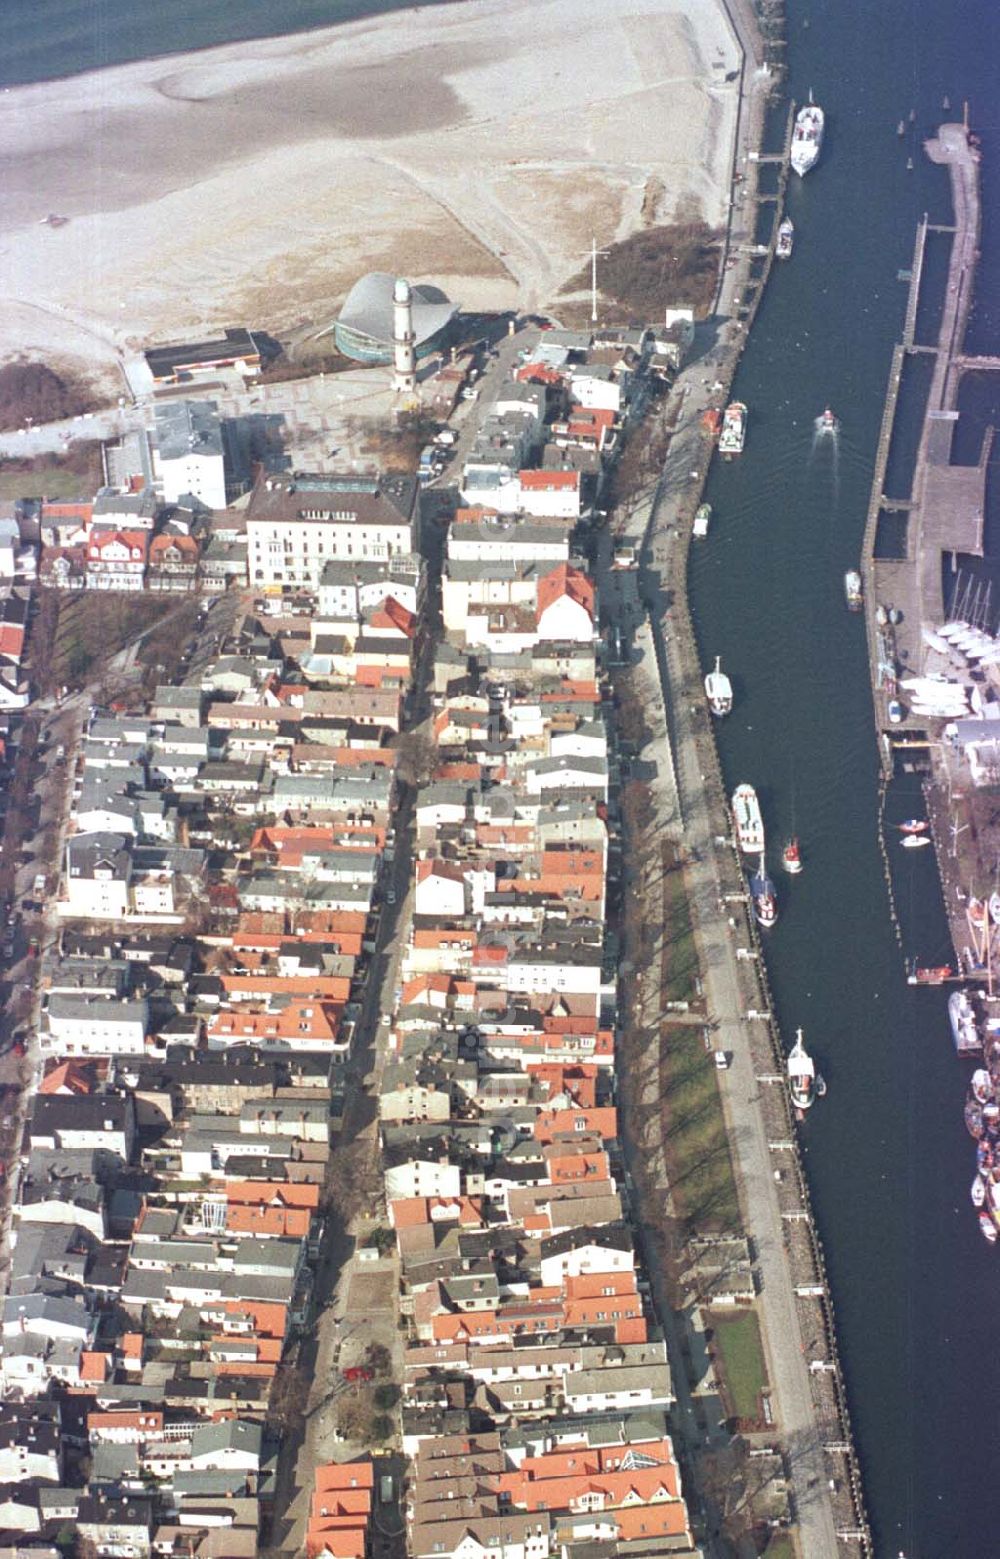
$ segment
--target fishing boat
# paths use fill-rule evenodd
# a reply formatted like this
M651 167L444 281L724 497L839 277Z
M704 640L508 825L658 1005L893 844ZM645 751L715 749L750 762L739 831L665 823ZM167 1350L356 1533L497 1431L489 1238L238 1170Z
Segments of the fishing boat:
M970 998L964 990L955 990L948 998L948 1014L956 1052L960 1055L974 1054L981 1050L981 1043L976 1024L975 1012Z
M696 511L692 528L693 537L701 539L707 535L712 515L712 506L707 503L701 503Z
M797 113L793 131L790 155L791 168L802 177L815 165L820 155L825 127L824 110L814 103L811 90L808 103Z
M977 1208L982 1207L985 1201L986 1193L985 1185L981 1176L977 1174L972 1183L970 1194L973 1205Z
M718 444L719 451L727 458L742 453L745 445L747 414L747 408L744 403L734 401L728 405L725 411Z
M904 834L916 835L925 832L929 826L928 820L924 819L907 819L898 825L899 830Z
M782 856L782 863L785 870L792 875L800 873L802 869L802 863L799 842L796 836L788 840L783 849Z
M817 1082L814 1062L805 1049L803 1042L802 1029L797 1029L795 1043L787 1058L787 1070L790 1093L793 1105L798 1112L803 1112L811 1107L817 1095Z
M816 430L821 434L829 435L837 433L839 429L839 421L830 407L826 406L823 411L815 420Z
M775 252L776 258L781 259L791 258L794 240L794 225L790 218L786 217L781 223L778 228Z
M767 929L774 925L778 917L777 900L774 885L767 872L762 858L758 870L750 877L750 886L755 919L762 928Z
M932 842L928 835L911 835L913 834L902 837L901 844L903 848L911 849L917 849L930 845Z
M738 846L746 854L759 855L763 854L765 842L763 825L757 796L752 786L744 783L739 785L733 793L732 806Z
M721 657L716 656L714 669L705 678L705 690L711 712L715 715L721 717L729 714L732 708L733 699L731 682L727 675L721 671Z
M978 1216L979 1228L985 1239L991 1244L995 1244L998 1237L998 1230L989 1214L981 1210Z
M854 570L849 570L844 577L845 596L849 610L854 611L860 610L863 604L863 588L861 574Z

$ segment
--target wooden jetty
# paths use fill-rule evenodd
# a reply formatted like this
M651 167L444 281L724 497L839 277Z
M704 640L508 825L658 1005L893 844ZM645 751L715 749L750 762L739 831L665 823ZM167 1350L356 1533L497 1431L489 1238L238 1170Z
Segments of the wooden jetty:
M961 553L982 557L986 472L993 437L989 433L976 466L951 464L959 388L963 372L1000 367L1000 359L977 359L961 352L971 303L980 239L979 154L971 140L967 123L942 125L924 149L931 160L949 167L955 225L930 224L926 216L918 224L902 338L894 350L877 450L862 551L865 604L873 694L883 770L887 777L893 771L896 740L932 746L923 718L888 721L888 703L896 697L898 675L921 670L924 628L938 628L944 619L942 556ZM909 498L888 500L883 488L906 358L918 352L933 355L932 377ZM928 233L951 235L948 281L936 343L917 343L915 337ZM906 538L901 557L875 557L880 516L889 513L905 514ZM891 613L895 621L878 621Z

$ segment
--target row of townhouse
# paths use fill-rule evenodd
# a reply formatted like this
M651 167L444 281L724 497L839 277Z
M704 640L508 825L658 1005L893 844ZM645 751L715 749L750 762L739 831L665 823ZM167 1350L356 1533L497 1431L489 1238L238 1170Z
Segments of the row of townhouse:
M518 465L545 435L551 413L581 430L588 410L618 418L626 411L641 341L587 352L551 336L501 395L467 467L469 503L488 459L504 451L518 503L460 508L448 532L443 569L444 638L433 664L434 771L416 794L412 920L391 1020L391 1054L381 1077L379 1104L387 1209L396 1240L407 1338L402 1381L403 1450L414 1460L405 1501L410 1552L417 1559L485 1559L499 1549L510 1559L697 1553L669 1430L674 1395L666 1348L635 1246L616 1109L615 1052L618 946L607 912L617 873L617 769L599 660L595 587L582 561L573 560L581 503L524 499L555 475L553 491L581 493L580 475Z
M297 615L250 610L187 685L159 688L139 714L94 712L75 764L72 809L59 896L60 936L40 959L42 1072L12 1190L11 1279L0 1325L0 1529L51 1542L70 1522L101 1559L145 1559L184 1552L212 1559L250 1559L259 1551L262 1513L273 1498L280 1436L275 1416L297 1337L312 1322L314 1274L322 1246L330 1153L342 1113L348 1059L377 941L384 851L392 836L396 754L389 746L408 687L409 661L394 681L372 689L343 664L310 681L303 671L319 601L314 596ZM318 1470L309 1549L332 1545L337 1559L368 1559L371 1467L339 1483L337 1470ZM409 550L396 561L365 572L361 610L373 618L421 583ZM16 1411L22 1456L5 1455L2 1413Z

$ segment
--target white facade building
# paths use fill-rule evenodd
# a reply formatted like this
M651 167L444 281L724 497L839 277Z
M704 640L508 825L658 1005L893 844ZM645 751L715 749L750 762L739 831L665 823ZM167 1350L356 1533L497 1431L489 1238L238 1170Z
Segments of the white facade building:
M250 587L274 592L302 588L318 590L325 565L332 559L386 559L416 551L419 531L419 489L415 478L391 476L375 479L297 475L294 479L267 477L255 488L247 513L248 562Z

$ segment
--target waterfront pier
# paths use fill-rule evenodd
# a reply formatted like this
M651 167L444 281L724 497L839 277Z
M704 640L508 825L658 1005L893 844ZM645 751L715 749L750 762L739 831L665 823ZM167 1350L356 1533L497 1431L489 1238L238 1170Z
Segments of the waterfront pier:
M918 225L901 343L894 349L876 454L861 559L872 686L883 771L887 779L894 770L897 742L908 750L925 746L929 757L934 743L925 719L898 707L900 677L921 672L927 634L944 622L943 558L950 554L983 555L986 474L993 434L987 436L978 462L974 466L954 465L951 458L958 418L958 392L964 371L993 368L994 360L969 357L962 350L972 296L980 238L979 154L965 124L944 124L923 148L931 161L949 167L955 224L933 226L925 216ZM920 353L933 357L931 380L909 497L888 499L884 489L901 385L908 357ZM928 233L952 237L947 284L936 343L918 343L915 338ZM905 537L895 556L879 556L879 528L884 515L904 514Z
M640 593L649 610L671 759L662 826L681 852L706 1008L713 1016L713 1042L730 1060L719 1080L745 1225L753 1236L758 1284L757 1310L766 1357L775 1433L785 1448L785 1464L802 1551L814 1559L871 1553L871 1540L836 1344L833 1308L789 1101L784 1047L775 1022L764 960L738 854L710 716L705 701L699 652L687 599L687 563L694 510L701 500L710 457L700 422L705 409L727 398L743 344L763 294L782 210L788 164L784 159L773 209L773 231L758 275L730 275L719 341L705 357L682 372L675 387L676 415L667 458L641 545ZM759 205L751 173L747 198Z

